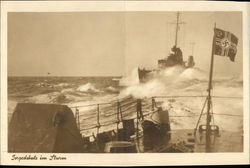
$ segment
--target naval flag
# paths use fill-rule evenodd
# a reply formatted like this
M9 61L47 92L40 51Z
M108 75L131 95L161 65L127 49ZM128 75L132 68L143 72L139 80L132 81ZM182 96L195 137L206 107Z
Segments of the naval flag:
M230 60L234 62L235 57L237 50L238 38L233 34L229 32L216 28L214 30L215 35L214 38L215 45L214 46L214 54L221 56L226 56L230 58Z

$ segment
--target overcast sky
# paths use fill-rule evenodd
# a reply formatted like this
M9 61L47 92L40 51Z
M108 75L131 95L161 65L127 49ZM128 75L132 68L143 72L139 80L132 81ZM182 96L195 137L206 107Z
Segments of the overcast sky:
M158 59L166 57L174 43L174 25L169 23L176 21L176 13L172 12L79 12L57 13L8 13L8 75L15 76L36 76L45 75L49 72L54 76L117 76L128 74L132 69L137 67L156 68ZM197 67L208 71L210 63L212 40L214 23L216 22L217 27L232 32L239 38L238 50L234 64L228 58L215 56L215 73L226 75L242 75L242 16L240 12L181 12L180 19L186 23L180 27L180 31L178 40L185 60L192 54L192 46L190 43L195 43L194 50L194 57Z

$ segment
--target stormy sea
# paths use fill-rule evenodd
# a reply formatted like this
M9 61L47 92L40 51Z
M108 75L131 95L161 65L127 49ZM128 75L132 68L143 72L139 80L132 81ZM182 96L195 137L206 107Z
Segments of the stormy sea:
M8 77L8 113L9 121L17 103L44 103L63 104L68 105L75 114L77 108L81 116L80 122L82 123L82 128L89 128L96 125L96 104L100 104L100 112L101 124L116 119L116 103L123 100L131 106L124 107L124 116L127 117L135 115L135 104L132 102L137 99L145 99L148 105L143 108L144 113L150 110L151 97L156 96L156 101L159 102L164 109L168 110L172 129L181 129L186 128L191 129L195 128L197 121L199 117L207 95L208 79L208 73L198 68L183 69L182 67L171 67L155 75L152 79L145 83L139 83L137 73L137 69L133 70L128 76L124 77L55 77L51 76L43 77ZM243 80L241 76L215 76L213 80L212 101L213 123L219 126L221 130L236 131L243 131ZM205 114L201 118L201 123L205 124Z

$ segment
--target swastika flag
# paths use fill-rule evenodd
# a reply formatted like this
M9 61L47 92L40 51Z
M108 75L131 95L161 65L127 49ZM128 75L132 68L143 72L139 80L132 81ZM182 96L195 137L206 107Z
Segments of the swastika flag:
M237 51L238 38L233 34L229 32L219 29L215 28L214 31L215 35L214 38L215 43L214 54L221 56L226 56L230 58L230 60L234 62L234 61Z

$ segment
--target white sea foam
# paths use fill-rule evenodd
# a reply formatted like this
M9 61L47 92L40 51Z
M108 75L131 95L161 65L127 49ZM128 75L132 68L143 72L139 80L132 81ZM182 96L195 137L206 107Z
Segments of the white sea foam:
M104 92L96 88L94 84L90 83L87 83L78 87L71 86L67 86L61 83L61 88L56 88L55 91L49 93L36 95L25 99L23 102L44 103L57 103L66 104L72 107L113 101L114 103L118 99L133 95L134 98L140 98L164 95L171 96L186 95L201 96L199 95L207 96L208 78L208 73L196 68L184 69L180 67L171 67L157 74L147 83L139 83L138 74L137 69L134 69L130 75L121 79L119 84L125 86L117 96L116 90L117 91L116 87L104 85L103 89L100 87ZM171 129L179 129L186 128L193 129L195 126L202 108L205 99L204 97L186 98L181 98L163 99L158 98L157 101L162 102L163 108L169 110L171 125ZM243 103L242 99L225 99L213 98L213 108L215 124L219 125L221 129L233 131L238 131L243 129ZM236 77L229 77L218 76L214 76L212 95L229 97L233 96L242 97L243 93L243 89L242 76ZM93 115L93 120L89 121L95 124L97 106L92 106L90 107L84 107L80 108L80 113L85 114L86 118ZM11 113L14 109L16 102L9 101L8 104L8 111ZM216 115L218 114L222 114L239 115L235 116ZM205 116L203 116L201 122L201 123L205 124ZM108 112L101 109L100 108L101 113ZM192 117L177 117L179 116L194 116ZM72 108L74 113L76 111Z
M189 69L185 69L180 75L179 78L182 80L193 80L195 79L203 81L208 79L207 73L204 71L200 69L196 68L187 68Z
M75 89L73 88L69 88L61 90L61 93L71 93L75 92Z
M139 68L134 68L128 76L126 76L122 77L119 81L119 85L122 86L129 86L139 84L138 69Z
M95 86L90 83L89 83L82 85L77 88L77 91L84 92L101 92L101 91L95 88Z
M131 95L135 97L150 97L158 95L163 95L178 94L182 93L183 95L183 92L186 88L198 83L206 78L206 73L201 70L192 68L186 69L182 67L178 66L174 67L168 68L165 70L160 72L156 75L152 79L145 83L131 83L124 89L120 92L121 97L122 96L126 96ZM130 76L124 79L129 79L133 81L136 81L139 77L134 74L135 72L133 71ZM132 79L135 78L137 79Z
M179 67L171 67L160 73L152 79L145 83L133 83L121 91L119 96L123 97L131 95L136 98L140 98L164 95L169 96L207 96L208 78L208 73L200 69L196 68L183 69ZM217 76L214 77L212 95L226 97L239 97L239 99L223 98L213 98L213 113L215 113L214 118L215 124L218 124L222 130L235 131L242 130L243 124L242 126L243 104L242 100L243 94L243 87L241 77L236 78L231 76ZM194 128L196 124L204 102L206 97L189 98L185 97L183 98L175 98L173 102L169 101L169 99L156 99L163 103L164 110L168 108L171 122L171 127L174 129ZM202 116L201 123L205 124L205 116ZM130 79L137 76L133 74L126 79ZM186 117L177 117L179 116L188 116ZM223 115L228 114L230 115ZM236 116L229 116L234 115ZM194 117L187 117L192 116Z
M133 85L128 87L124 89L120 92L120 97L124 97L132 95L133 97L137 98L150 97L165 91L166 88L163 83L159 82L156 78L156 80L153 80L147 83Z
M162 76L168 77L171 76L177 77L176 76L181 74L185 69L184 67L180 66L174 66L172 67L166 68L166 69L161 71L160 74Z
M31 97L25 100L25 102L38 103L54 103L53 99L54 101L56 98L57 97L60 95L60 92L50 92L52 93L41 94L34 96Z
M119 92L119 90L111 86L107 87L104 89L108 92L117 93Z
M66 87L71 85L73 84L65 83L60 83L53 86L56 87Z

